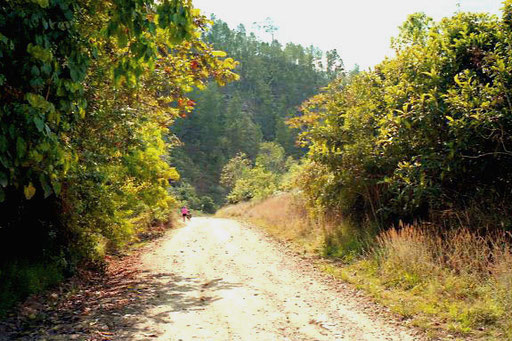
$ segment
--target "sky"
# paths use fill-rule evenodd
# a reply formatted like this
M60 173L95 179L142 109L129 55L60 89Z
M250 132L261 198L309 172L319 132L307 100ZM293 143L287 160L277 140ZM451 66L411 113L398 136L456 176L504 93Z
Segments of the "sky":
M324 51L336 49L343 59L347 69L352 69L357 63L363 71L377 64L387 56L392 56L393 52L390 48L390 38L398 34L398 28L411 13L423 12L436 20L453 15L460 7L460 11L485 12L499 15L503 0L317 0L313 1L285 0L193 0L193 5L207 15L214 14L234 28L240 24L244 24L247 30L251 31L255 22L262 22L269 16L278 28L275 38L284 44L292 42L306 46L313 45ZM269 40L271 36L265 37L266 33L260 32L261 39Z

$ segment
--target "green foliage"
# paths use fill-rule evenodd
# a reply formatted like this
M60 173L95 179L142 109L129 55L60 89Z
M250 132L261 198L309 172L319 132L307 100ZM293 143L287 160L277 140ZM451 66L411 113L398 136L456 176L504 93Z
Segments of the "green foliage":
M263 168L263 169L272 173L280 174L284 173L285 167L285 153L284 148L277 143L273 142L265 142L260 145L259 152L256 158L256 166Z
M98 58L98 52L107 47L112 51L107 73L113 72L115 80L135 81L147 67L153 68L157 58L159 45L153 42L159 34L165 47L192 37L197 28L193 21L192 9L188 2L174 0L158 3L151 0L140 2L126 0L100 1L78 1L60 0L29 2L10 0L0 8L0 82L2 97L0 136L0 170L5 186L20 188L28 186L27 198L33 196L33 189L40 188L48 195L54 192L58 195L65 175L75 155L65 142L66 136L83 117L87 108L87 100L84 90L84 81L91 63Z
M243 153L238 153L236 156L229 160L223 168L221 176L220 183L227 188L232 189L235 185L238 180L246 176L246 174L252 167L250 159Z
M308 156L310 165L304 173L301 183L312 204L336 210L345 215L356 214L372 217L380 223L423 218L440 211L447 213L468 207L468 203L485 203L483 208L495 208L496 226L510 224L506 212L510 212L510 186L512 179L512 128L511 83L512 61L509 53L512 42L512 30L506 20L509 7L505 6L504 21L490 15L461 13L434 24L423 15L414 15L409 18L396 41L400 45L395 58L386 60L371 71L358 74L348 84L341 80L335 81L321 94L304 103L302 116L292 120L291 125L305 129L300 141L310 149ZM504 210L496 213L498 206Z
M86 106L83 96L83 87L82 83L90 59L87 52L88 44L78 39L80 29L79 24L82 14L78 12L79 5L72 1L61 1L27 3L20 1L9 1L0 8L0 87L1 98L0 117L0 170L3 188L13 186L25 191L27 198L33 197L36 186L44 190L47 195L60 189L60 180L72 161L70 153L60 140L60 134L67 131ZM4 190L0 189L3 199L7 199Z
M212 198L207 196L202 196L204 197L201 197L200 205L201 209L202 212L211 214L215 213L217 209L217 205L214 202Z
M181 180L179 183L172 187L171 191L175 198L180 202L180 206L185 205L190 209L200 211L206 213L215 213L217 207L214 202L212 198L207 196L198 196L194 187L188 183Z
M329 212L323 212L322 218L324 227L323 236L323 243L321 249L321 253L323 257L335 258L347 264L351 264L371 249L375 239L378 233L378 229L367 223L364 229L360 229L358 224L354 224L347 219L341 223L338 221L328 221Z
M171 191L175 198L188 207L188 208L198 210L196 209L200 209L200 197L198 196L194 187L188 183L181 181L172 187Z
M221 179L221 183L231 190L226 199L231 203L236 203L253 199L260 200L268 197L283 187L283 179L288 179L285 175L295 164L294 162L286 159L283 147L274 142L264 142L259 146L259 151L254 166L245 154L241 153L236 156L227 162L222 171Z
M427 16L423 13L415 13L408 16L407 20L403 23L399 29L400 31L398 37L391 39L391 43L392 47L396 50L400 50L412 45L420 45L425 44L428 36L428 32L431 27L433 23L433 19Z
M227 197L228 201L231 203L236 203L241 201L245 201L253 199L258 200L266 198L275 192L278 187L278 179L277 175L268 171L261 167L257 166L256 167L249 169L244 176L237 181L234 187Z
M238 64L203 41L201 35L208 21L186 0L159 1L147 0L76 1L56 0L27 2L10 0L0 6L0 209L0 271L11 261L22 260L28 264L63 259L71 267L80 262L101 263L105 252L118 249L133 241L139 231L157 222L166 223L178 203L168 190L169 182L179 180L178 172L170 165L169 150L177 141L168 128L179 117L185 117L196 105L187 95L191 90L204 88L209 79L223 85L238 77L232 71ZM211 199L201 198L200 205L212 210ZM15 251L7 252L8 246L14 246Z

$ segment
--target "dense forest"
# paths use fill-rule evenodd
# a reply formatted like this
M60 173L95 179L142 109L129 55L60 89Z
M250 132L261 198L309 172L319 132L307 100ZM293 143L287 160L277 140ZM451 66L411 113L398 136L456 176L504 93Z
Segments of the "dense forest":
M204 90L192 95L197 104L190 116L173 124L172 130L184 145L172 150L172 159L178 170L183 174L182 181L176 185L175 192L181 197L187 199L193 208L211 210L213 206L223 203L228 189L219 182L222 168L228 161L239 153L243 153L254 163L262 142L274 142L283 148L286 156L299 158L305 150L296 146L296 132L285 124L285 119L296 114L301 103L314 94L343 72L343 64L336 50L323 53L315 47L305 47L291 43L284 46L276 40L265 42L256 37L255 33L248 33L242 25L235 29L230 29L227 24L215 18L213 25L205 36L205 40L219 50L225 51L240 64L233 70L240 76L240 80L221 87L213 83Z

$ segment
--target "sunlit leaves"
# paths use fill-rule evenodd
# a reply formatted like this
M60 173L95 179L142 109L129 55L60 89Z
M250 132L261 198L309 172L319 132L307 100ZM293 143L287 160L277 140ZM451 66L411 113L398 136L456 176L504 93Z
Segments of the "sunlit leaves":
M83 95L83 82L88 62L87 50L88 44L83 40L78 40L78 23L75 15L76 5L73 1L61 0L57 1L34 1L40 6L35 6L23 3L2 7L2 35L0 39L1 90L3 106L1 110L2 118L0 126L0 160L4 160L0 166L10 170L9 185L30 190L24 194L31 193L31 187L37 187L37 178L40 173L48 172L58 174L65 171L65 160L68 156L59 138L60 132L70 129L73 123L72 113L84 108L86 102L79 97ZM1 148L2 144L10 147Z
M372 71L363 73L353 79L347 86L340 88L334 83L323 93L309 100L302 107L303 115L291 121L294 126L302 128L301 142L310 147L309 160L328 172L330 179L309 177L304 186L308 194L319 206L340 208L346 214L357 212L371 215L378 219L410 219L429 210L463 204L467 198L488 198L484 193L491 193L495 200L505 200L512 176L511 97L510 91L512 66L510 55L512 31L495 17L481 14L467 14L461 13L435 24L422 15L411 16L402 28L396 57L383 62Z
M52 61L53 57L53 55L50 49L45 49L40 46L29 43L27 46L27 52L33 57L43 62L48 63Z
M47 8L49 5L49 0L30 0L33 2L37 4L43 8Z
M227 56L226 52L222 51L212 51L212 55L216 57L225 57Z

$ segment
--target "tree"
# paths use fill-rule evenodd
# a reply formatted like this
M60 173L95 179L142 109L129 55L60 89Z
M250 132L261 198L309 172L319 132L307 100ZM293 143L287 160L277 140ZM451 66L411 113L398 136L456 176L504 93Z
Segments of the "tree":
M344 66L343 62L336 49L332 49L334 50L327 51L326 54L326 68L327 76L328 76L330 80L334 79L340 76L344 71Z
M259 30L262 30L267 33L271 35L271 41L275 40L274 34L278 31L279 28L274 24L273 20L269 17L268 17L262 22L255 22L254 21L253 26Z
M424 13L420 12L409 15L407 19L399 28L399 33L398 37L391 39L391 44L394 49L398 51L403 49L409 46L416 45L421 45L425 43L428 37L428 33L433 24L433 19L429 17Z
M362 72L352 77L349 82L335 80L324 92L303 103L302 116L291 120L292 125L302 129L301 142L309 148L308 159L310 164L305 169L301 183L312 204L347 215L370 216L383 225L395 222L434 217L441 212L457 212L470 206L475 208L469 224L480 225L483 211L488 222L493 221L496 226L509 226L510 194L509 187L512 177L511 159L512 141L511 132L510 77L512 31L508 22L507 1L503 21L486 14L460 13L434 24L423 14L412 15L402 27L399 37L394 42L397 47L397 56L384 61L372 71Z
M230 203L235 203L252 199L263 199L273 194L281 188L281 183L285 173L296 164L291 158L287 159L285 157L284 149L278 144L274 142L262 142L259 149L254 166L244 153L240 153L229 161L223 168L221 179L221 183L230 190L227 198Z
M0 191L0 203L13 188L24 192L26 198L32 198L37 190L43 190L46 197L52 193L59 194L62 187L62 180L74 157L72 151L66 146L67 134L85 115L87 108L84 83L88 70L99 51L108 48L119 49L116 58L112 58L108 72L113 72L116 81L132 82L143 73L145 68L152 68L159 55L156 44L149 43L161 29L162 44L167 47L192 37L197 27L194 23L195 17L190 3L185 1L159 2L145 0L142 5L130 0L102 1L77 1L64 0L27 2L11 0L0 7L0 64L1 68L0 83L3 103L0 130L0 177L2 184Z
M263 142L260 146L258 154L256 158L256 165L268 171L276 174L280 174L284 173L285 169L285 157L284 148L277 143L273 142Z
M0 170L0 303L11 302L13 289L23 293L49 285L44 276L37 278L41 287L29 287L33 282L18 283L21 288L8 287L24 266L38 266L54 269L59 279L64 271L72 271L79 262L100 262L107 251L117 249L134 240L138 232L156 223L167 223L177 201L168 191L169 181L177 181L180 175L169 163L168 151L176 141L167 128L179 117L185 117L195 106L195 102L187 96L193 88L202 89L210 79L222 85L237 78L232 71L236 66L235 61L202 40L201 36L207 20L186 0L160 1L145 0L79 1L57 0L26 1L10 0L0 5Z
M225 125L225 144L227 151L227 155L230 157L241 152L247 154L250 158L254 159L258 151L259 145L262 139L262 134L260 129L252 120L249 112L244 111L242 99L238 93L235 93L231 99L228 102Z
M247 156L243 153L239 153L227 162L222 171L220 183L228 189L232 189L235 185L238 180L244 177L252 166L250 161Z

